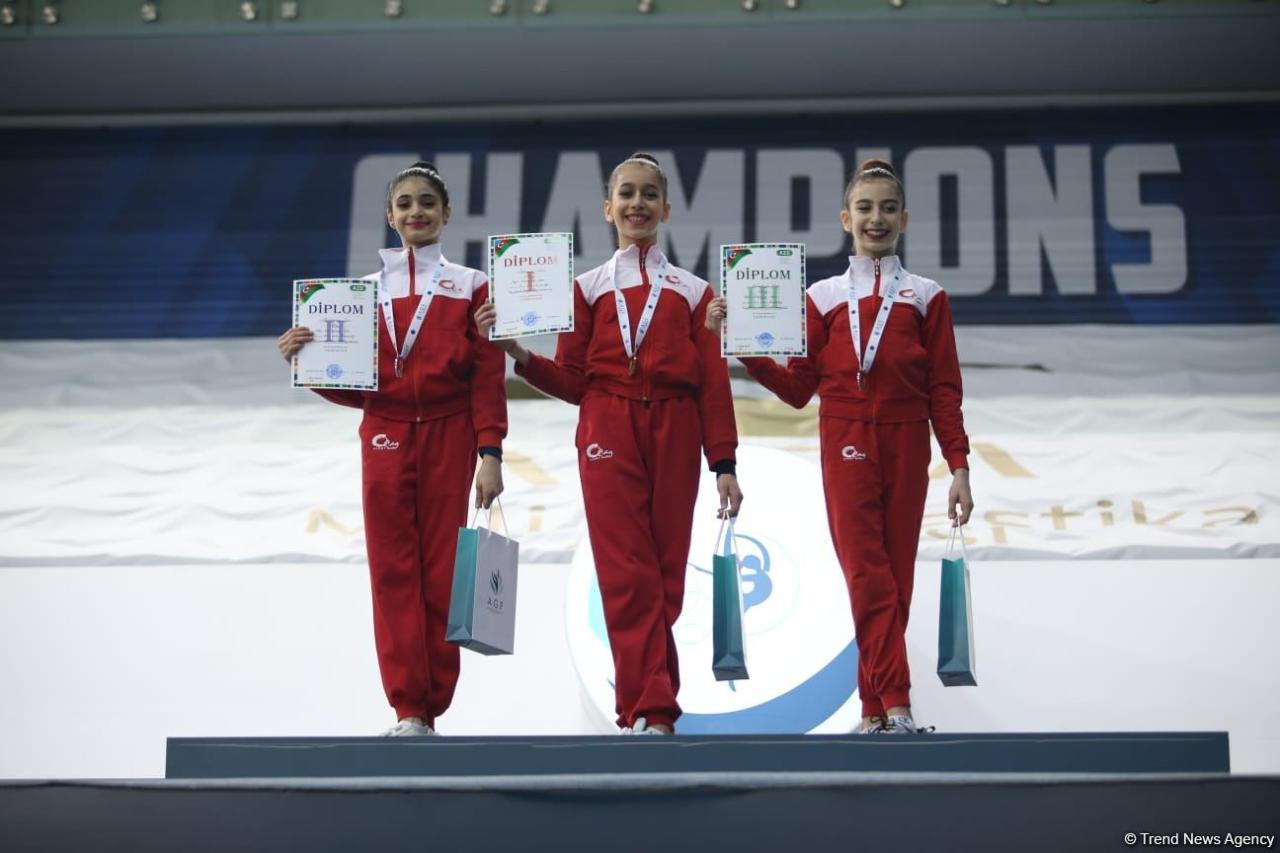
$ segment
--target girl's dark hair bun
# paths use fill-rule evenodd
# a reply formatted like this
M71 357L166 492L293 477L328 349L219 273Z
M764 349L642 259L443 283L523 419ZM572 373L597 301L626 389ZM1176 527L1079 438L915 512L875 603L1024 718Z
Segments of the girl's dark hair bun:
M896 185L900 200L904 205L906 200L905 189L893 166L887 160L876 158L869 158L862 161L850 176L844 192L844 204L848 207L850 194L856 185L865 180L888 180Z

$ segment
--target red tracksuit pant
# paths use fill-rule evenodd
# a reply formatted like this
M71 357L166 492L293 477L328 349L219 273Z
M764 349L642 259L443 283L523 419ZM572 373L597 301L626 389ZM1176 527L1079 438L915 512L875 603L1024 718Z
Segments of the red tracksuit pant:
M909 705L910 679L905 640L913 587L915 561L929 480L930 432L927 421L881 424L822 417L819 424L823 476L829 524L835 549L849 588L859 657L858 684L863 716L883 716L887 707Z
M605 394L590 394L582 400L576 441L586 516L615 669L617 725L631 727L640 716L650 724L673 725L681 712L676 698L680 684L678 658L672 628L681 611L695 503L701 470L701 418L694 398L677 398L647 403Z
M362 446L363 498L366 544L371 578L375 640L384 691L398 718L417 715L431 725L451 704L459 674L459 648L445 639L458 530L467 524L468 500L476 463L476 440L469 412L421 423L395 421L365 414L359 430Z

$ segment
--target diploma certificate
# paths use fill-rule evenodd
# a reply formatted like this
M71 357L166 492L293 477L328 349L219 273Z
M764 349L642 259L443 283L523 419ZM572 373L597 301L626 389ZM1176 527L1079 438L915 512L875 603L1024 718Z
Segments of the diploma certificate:
M491 236L489 240L489 266L490 298L497 308L497 321L490 331L490 340L514 338L573 330L573 305L574 258L572 233L535 233Z
M756 243L721 246L720 262L721 294L727 300L727 316L721 333L722 354L726 356L803 356L807 354L806 317L805 244Z
M304 345L293 358L293 387L312 388L378 390L377 362L378 316L376 281L360 279L312 279L293 281L293 326L307 326L314 332L314 340Z

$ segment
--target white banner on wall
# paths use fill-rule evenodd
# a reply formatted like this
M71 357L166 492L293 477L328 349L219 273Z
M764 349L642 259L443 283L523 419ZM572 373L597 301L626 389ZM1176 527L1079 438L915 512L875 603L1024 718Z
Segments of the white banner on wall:
M361 413L287 388L287 368L268 339L219 342L43 342L0 346L0 561L0 565L221 562L364 562L357 427ZM971 555L987 560L1280 557L1280 388L1272 368L1280 354L1280 332L1268 327L1181 330L1145 335L1128 328L1059 327L1056 334L1001 327L981 336L961 328L961 357L994 368L966 367L966 413L976 512L966 532ZM550 399L512 399L505 450L506 520L526 562L569 564L585 533L574 443L577 408ZM743 446L784 451L741 467L745 524L785 542L788 530L767 517L753 520L769 489L821 496L815 405L798 412L772 399L758 386L737 379L736 411ZM920 558L939 558L947 532L945 501L949 478L935 448Z
M6 488L0 498L0 564L249 561L364 561L357 438L358 411L320 404L246 409L195 407L119 411L87 409L21 410L0 415L0 468L17 488ZM1280 556L1280 506L1275 435L1264 432L1191 434L1096 433L1039 437L973 434L972 481L978 507L967 532L971 553L986 559ZM585 534L573 436L577 409L549 399L511 401L512 435L506 445L506 518L527 562L567 562ZM742 414L745 446L780 449L803 464L743 463L739 474L747 497L743 521L785 542L787 526L752 518L767 489L821 494L817 439L752 436L750 416ZM922 559L940 556L946 535L946 474L936 460L921 544Z

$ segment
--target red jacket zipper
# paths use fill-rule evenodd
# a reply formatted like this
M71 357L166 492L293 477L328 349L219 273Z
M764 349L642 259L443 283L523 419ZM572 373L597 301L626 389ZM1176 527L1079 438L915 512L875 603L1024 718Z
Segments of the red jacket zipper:
M650 387L649 376L641 359L643 355L636 346L634 350L637 364L637 371L641 374L642 384L642 402L648 404L651 391ZM639 264L642 280L642 289L646 294L650 284L646 263L646 255L651 246L645 246L639 248Z
M872 298L872 316L875 317L875 312L879 310L879 306L875 299L880 296L881 275L880 258L873 258L874 276ZM861 353L863 352L867 341L861 340L855 343ZM867 337L869 340L870 331L868 331ZM860 304L857 309L860 311Z
M873 258L874 276L872 299L872 316L875 317L880 307L877 301L880 297L881 271L880 258ZM876 424L878 420L875 400L872 398L872 423ZM865 343L859 341L858 345L865 356ZM860 369L859 373L864 382L868 381L866 376ZM874 329L868 329L868 340ZM869 396L863 389L864 396Z
M409 369L406 359L402 366L403 373L410 383L414 404L415 423L421 422L421 407L419 399L418 388L416 381ZM416 312L416 305L412 300L412 296L417 295L416 278L416 256L412 247L408 247L409 277L409 288L410 304L415 306ZM400 347L403 351L404 341L399 341ZM425 327L425 315L423 324ZM423 298L419 294L419 299Z

